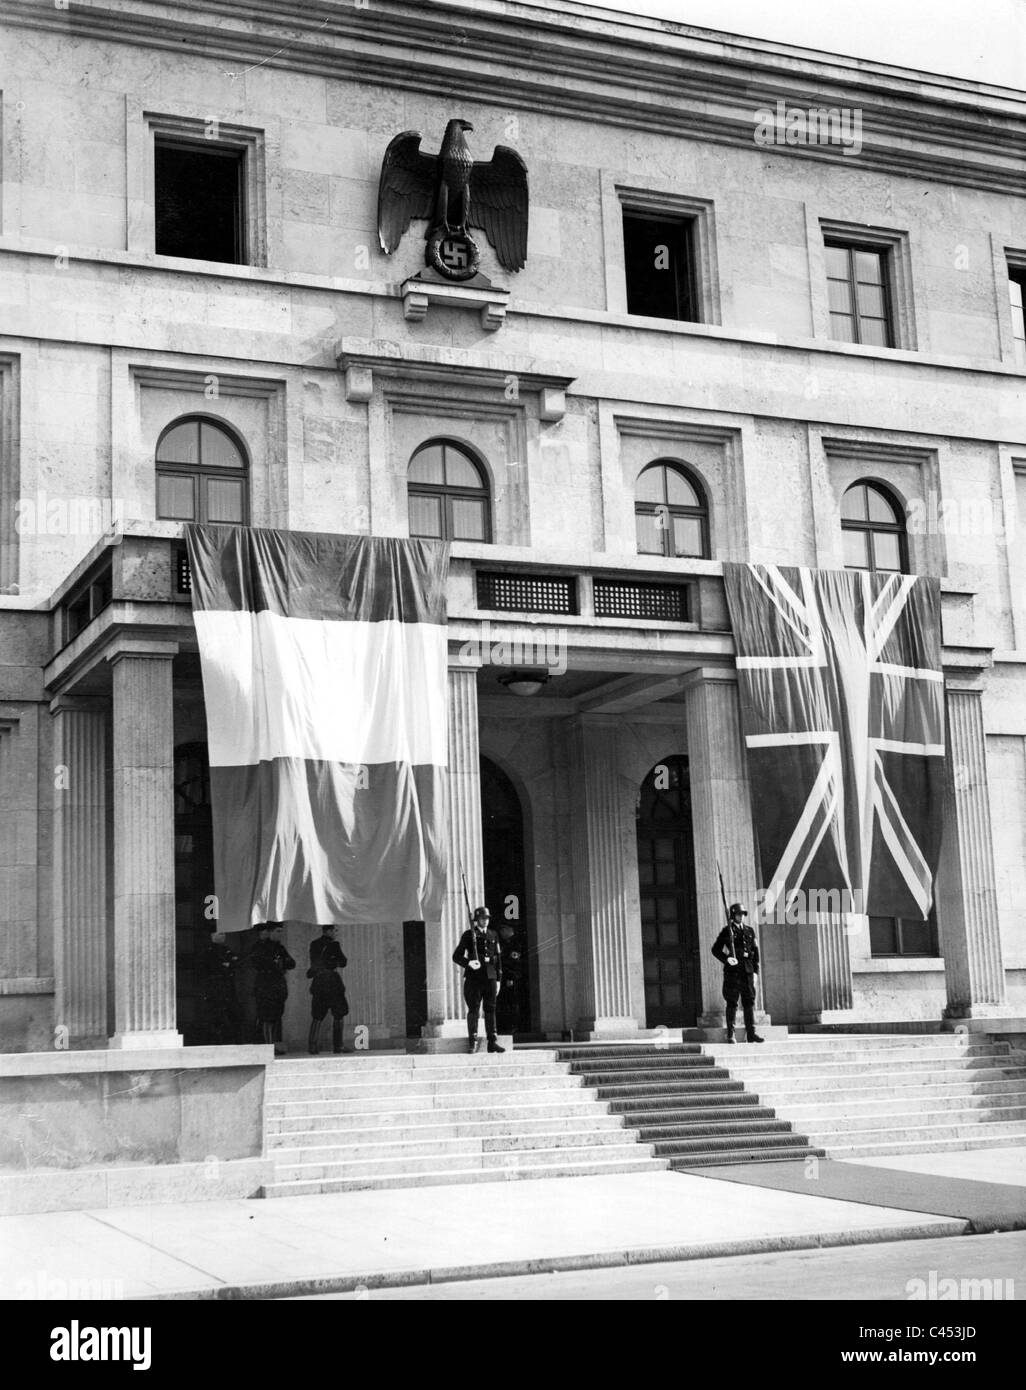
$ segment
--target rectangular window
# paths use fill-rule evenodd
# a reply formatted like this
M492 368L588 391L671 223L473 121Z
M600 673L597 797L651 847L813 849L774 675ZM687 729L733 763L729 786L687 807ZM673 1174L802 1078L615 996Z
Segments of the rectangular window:
M156 135L154 151L155 247L157 254L240 265L247 261L245 206L246 157L244 148L201 142L184 141Z
M628 314L685 321L698 321L698 299L695 281L693 218L660 216L624 208L623 214L624 256Z
M1026 304L1026 268L1009 268L1009 289L1015 353L1015 361L1021 366L1026 367L1026 320L1024 320L1024 304Z
M829 241L825 246L825 254L830 320L830 335L834 340L886 347L894 346L895 338L890 302L889 279L889 250Z
M871 953L873 957L886 956L939 956L936 911L932 909L928 920L871 916L869 920Z

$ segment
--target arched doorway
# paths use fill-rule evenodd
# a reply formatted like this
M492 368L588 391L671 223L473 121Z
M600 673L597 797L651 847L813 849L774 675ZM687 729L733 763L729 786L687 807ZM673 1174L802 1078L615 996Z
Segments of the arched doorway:
M637 807L637 845L647 1026L687 1027L696 1025L701 999L696 889L688 762L685 756L672 756L655 765L643 781Z
M536 964L529 951L526 911L526 889L523 812L517 791L508 776L491 759L480 757L484 884L486 904L491 914L493 928L499 932L502 943L504 983L500 996L497 1021L500 1031L521 1035L531 1033L533 1025L532 1001L535 996L533 980Z

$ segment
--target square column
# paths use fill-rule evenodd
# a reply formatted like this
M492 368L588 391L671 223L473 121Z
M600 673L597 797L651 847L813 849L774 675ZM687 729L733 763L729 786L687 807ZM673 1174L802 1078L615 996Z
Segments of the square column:
M54 735L54 900L55 1028L67 1030L64 1039L71 1048L94 1048L107 1046L107 946L108 912L106 757L108 706L102 699L60 696L50 704Z
M636 869L636 830L632 811L635 788L619 775L616 721L580 716L571 724L570 761L573 814L573 851L576 915L576 935L581 965L578 1005L579 1017L575 1029L590 1038L635 1037L644 1024L643 973L639 920L630 910L628 872Z
M110 1047L132 1049L181 1046L182 1039L176 1028L172 666L177 644L124 640L108 658L112 666L113 716L114 954L114 1033Z
M982 705L982 689L976 673L947 678L946 693L949 745L943 845L937 888L938 917L947 988L946 1018L959 1019L1008 1016L1013 1010L1006 1002L1005 978L1000 936Z
M484 896L479 737L476 667L461 664L450 666L448 674L449 704L448 753L448 867L447 888L441 923L426 923L427 995L428 1020L422 1031L425 1039L462 1038L466 1036L465 1006L462 993L462 973L450 959L468 922L461 877L461 865L466 877L472 908L481 904Z
M719 668L698 670L686 687L685 712L694 839L702 1003L698 1026L707 1029L723 1029L722 968L710 951L725 921L719 875L721 871L728 902L741 901L748 907L752 926L756 927L762 962L766 960L766 943L756 918L756 888L758 881L747 774L744 759L735 672ZM761 975L756 998L757 1020L764 1023L768 1018L762 1011Z

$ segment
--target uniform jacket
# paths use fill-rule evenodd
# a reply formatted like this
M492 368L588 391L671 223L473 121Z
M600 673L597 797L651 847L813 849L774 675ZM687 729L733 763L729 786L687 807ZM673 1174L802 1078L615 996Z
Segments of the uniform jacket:
M342 951L341 946L336 940L322 936L313 940L309 948L310 967L307 977L312 978L319 972L346 968L347 959Z
M712 953L723 965L726 972L730 974L757 974L759 967L759 949L753 929L746 924L740 925L729 922L721 931L712 947ZM739 963L734 967L727 965L727 961L732 955Z
M463 933L452 957L453 962L466 970L470 960L480 959L484 977L490 980L499 981L502 975L501 951L499 938L493 930L489 929L483 934L476 934L472 927ZM471 970L470 975L479 975L481 972Z
M248 960L256 973L254 987L256 992L287 995L286 972L295 968L296 963L287 950L280 942L275 942L268 939L258 940L249 952Z

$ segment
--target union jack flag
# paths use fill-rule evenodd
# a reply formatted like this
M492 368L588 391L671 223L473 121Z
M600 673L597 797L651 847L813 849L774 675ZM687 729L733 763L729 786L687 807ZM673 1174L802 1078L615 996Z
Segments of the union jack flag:
M735 636L741 713L765 893L764 915L836 892L852 911L884 916L925 918L930 911L942 829L945 724L938 581L904 574L725 564L726 593Z

